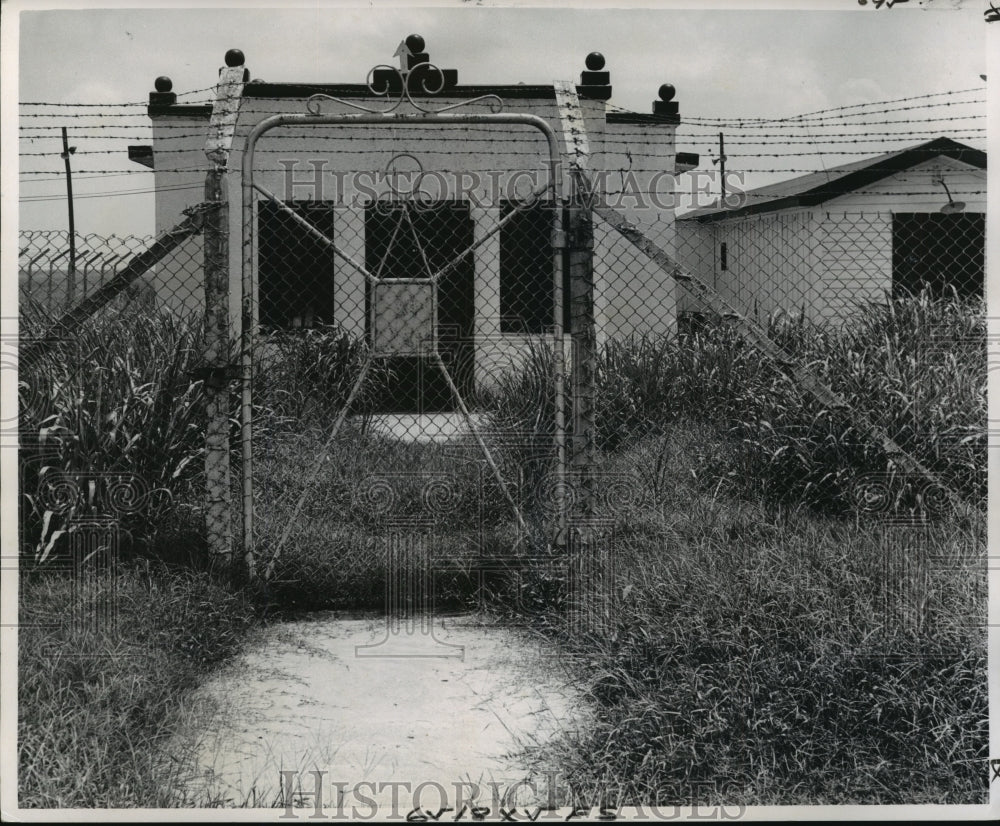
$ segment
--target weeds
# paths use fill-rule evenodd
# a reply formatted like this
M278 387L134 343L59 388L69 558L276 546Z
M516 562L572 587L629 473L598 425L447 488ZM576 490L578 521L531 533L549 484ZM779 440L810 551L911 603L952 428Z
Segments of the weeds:
M986 501L985 315L982 303L930 298L927 294L863 307L844 329L818 326L800 317L776 316L769 321L768 336L847 399L845 409L829 409L810 397L794 380L764 358L725 320L707 324L682 339L643 337L607 340L599 355L596 385L598 446L607 452L623 450L679 421L704 421L729 438L728 452L704 474L714 484L740 488L744 496L787 504L804 503L824 512L845 514L856 509L859 481L873 476L888 482L890 497L899 509L917 507L916 493L925 483L896 470L867 423L877 426L976 507ZM542 434L552 433L553 405L537 403L542 377L551 375L551 355L544 350L529 352L527 369L500 382L491 403L498 421L505 429ZM530 420L511 420L510 410L530 411Z
M49 572L22 577L18 681L19 806L26 808L164 807L172 805L172 771L179 775L188 767L163 763L157 754L182 710L185 695L199 677L242 646L254 621L254 610L243 596L211 582L207 575L158 567L131 566L96 587L115 594L119 614L117 624L85 629L75 628L67 608L75 598L101 599L100 592L80 593L72 579Z
M624 803L719 796L718 777L745 803L979 802L985 791L985 677L982 519L941 513L936 521L892 535L870 515L857 516L856 481L887 469L887 457L847 411L823 410L720 321L677 341L661 338L607 341L597 371L599 471L637 474L642 491L620 516L615 541L617 611L608 636L568 637L563 619L566 578L547 574L520 584L519 607L588 663L598 722L583 738L558 742L558 760L574 785ZM433 513L432 545L440 601L467 607L478 593L477 563L511 555L516 532L502 490L472 457L475 445L405 444L373 433L366 418L349 422L325 454L329 426L364 355L364 346L332 327L273 342L259 366L257 486L258 544L264 556L275 547L304 488L303 468L324 463L265 594L279 610L383 606L387 515L415 519ZM20 674L22 806L170 805L150 752L166 733L181 690L236 647L253 614L243 598L197 575L129 568L120 579L123 636L83 635L64 625L43 632L30 623L64 618L69 582L55 575L23 582ZM23 540L38 560L58 555L58 531L74 518L105 507L97 475L130 474L145 484L146 508L121 509L122 525L160 553L168 540L195 557L202 532L195 498L200 472L202 389L191 373L199 363L198 326L124 306L85 327L71 347L22 368L22 425L39 438L23 452ZM985 354L982 306L920 298L867 307L842 331L817 327L800 318L773 318L769 334L847 397L852 410L878 423L976 506L985 496ZM521 504L536 518L534 493L552 460L552 351L540 345L480 398L505 478L523 480ZM922 590L893 568L901 549L920 546L947 563ZM60 508L53 490L60 474L73 480L74 500ZM394 477L392 499L366 479ZM513 588L502 576L493 593L506 600ZM436 474L450 482L429 489Z
M819 516L805 509L775 509L723 495L709 495L690 470L698 466L706 437L705 428L678 424L660 445L641 444L616 459L625 468L653 449L672 457L658 498L622 520L611 550L617 567L613 621L606 634L571 635L557 600L531 622L544 625L587 665L587 680L598 720L583 736L567 736L549 748L582 799L618 801L619 805L682 802L746 804L973 803L985 800L987 744L985 519L967 526L950 520L931 526L891 527L875 522L857 524Z
M165 550L156 544L158 530L194 515L178 506L194 498L203 447L204 398L202 384L192 373L202 364L199 326L191 320L127 304L112 309L87 323L71 339L57 344L30 364L21 364L19 374L21 395L22 545L34 549L37 562L58 551L56 531L72 530L74 522L85 517L114 514L120 527L148 549Z

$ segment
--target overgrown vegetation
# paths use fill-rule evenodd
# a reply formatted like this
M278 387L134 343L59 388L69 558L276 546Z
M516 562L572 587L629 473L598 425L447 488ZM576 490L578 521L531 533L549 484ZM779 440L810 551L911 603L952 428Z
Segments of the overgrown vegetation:
M597 378L600 471L635 479L614 539L616 607L606 635L568 636L564 578L523 568L519 578L494 570L485 590L518 607L510 618L542 626L586 664L598 721L585 737L555 744L569 780L590 799L639 802L723 798L741 803L979 802L986 790L985 589L985 338L983 306L922 297L863 308L848 327L834 331L789 318L772 320L769 334L846 396L849 410L824 410L720 321L683 339L608 340L601 353ZM265 562L285 537L265 598L269 609L382 608L389 518L437 514L431 541L440 606L469 606L479 594L478 562L539 549L546 507L536 494L550 463L554 413L550 350L536 345L522 367L503 376L479 400L504 477L525 482L515 493L529 523L529 541L520 545L506 494L481 464L475 443L404 443L378 432L368 416L348 421L339 439L328 445L328 430L364 356L363 345L334 327L271 340L260 354L255 460L258 543ZM168 805L148 753L166 734L185 687L236 647L252 620L248 599L195 573L128 563L112 584L119 588L121 639L75 631L66 624L69 581L39 569L22 581L20 732L22 805ZM100 474L141 479L142 506L114 511L133 540L127 552L196 568L205 559L200 497L203 405L197 325L126 305L89 324L63 348L22 369L22 431L40 437L22 451L22 539L26 562L48 564L65 552L69 520L109 510ZM891 475L878 508L859 496L859 482L890 467L879 445L856 423L855 412L880 425L972 506L966 514L939 507L911 479ZM886 515L930 517L915 528L886 528ZM63 623L55 633L31 625L37 616ZM371 480L393 476L395 494ZM72 480L74 501L59 498ZM305 483L319 461L315 485Z
M21 497L20 501L21 581L19 629L19 803L25 807L170 806L170 779L182 766L158 763L157 750L184 711L184 698L201 675L244 643L256 609L245 596L219 583L206 573L201 477L204 424L204 388L193 372L202 364L199 323L126 300L111 307L33 361L20 364ZM21 334L26 341L46 331L52 320L26 301L22 303ZM117 606L117 617L95 614L100 604ZM86 527L110 521L115 534ZM117 541L116 555L102 544Z
M204 388L193 372L202 365L199 324L190 318L149 309L136 302L110 308L19 370L22 489L21 545L33 549L33 557L40 562L62 551L75 525L85 518L113 514L127 546L122 548L170 558L180 552L184 562L191 562L203 554L199 482L204 429ZM22 307L22 336L27 339L46 330L48 320L33 306Z
M582 737L564 739L551 748L581 798L619 804L690 802L765 804L982 802L986 793L985 512L985 344L983 306L922 297L866 307L841 331L813 326L801 319L773 318L768 334L848 399L847 410L826 411L722 322L707 326L683 341L647 338L607 342L599 361L596 396L601 472L639 476L641 490L619 515L611 549L616 568L612 610L603 633L571 634L569 607L559 594L533 604L532 625L545 627L587 666L597 721ZM971 505L961 512L920 491L923 482L893 472L876 439L857 422L862 418L881 426ZM535 369L502 386L501 410L541 410ZM509 430L538 428L537 420L503 417ZM865 483L874 474L884 486L876 502ZM603 604L607 593L590 592L589 607Z
M707 489L697 474L708 452L726 450L710 427L686 424L641 442L613 458L610 468L654 467L654 458L667 454L666 471L647 488L658 492L625 512L611 544L617 571L608 633L581 636L568 633L566 608L554 604L531 624L547 628L583 663L597 719L581 736L571 736L548 747L582 800L606 799L613 804L690 801L719 804L971 803L985 800L987 743L985 518L942 520L930 525L897 527L821 516L805 508L772 507Z
M130 565L111 578L93 581L83 593L70 577L47 571L23 576L20 593L18 688L19 806L26 808L162 807L175 805L173 779L190 770L183 754L164 761L159 750L185 712L187 693L207 671L245 644L256 610L244 596L213 581L207 574L156 565ZM119 613L116 624L90 622L77 607L112 602L111 590Z
M986 503L985 309L981 302L933 299L926 295L862 307L844 328L821 327L801 317L776 316L770 320L767 334L799 363L805 364L844 397L847 407L834 411L818 403L793 379L764 357L724 320L705 325L680 341L674 337L638 337L609 340L599 354L595 397L599 447L612 452L627 448L651 434L665 433L678 421L707 422L728 439L726 454L710 468L716 480L739 485L744 496L791 504L805 503L824 512L843 513L856 509L857 480L872 473L881 477L892 472L889 459L865 422L879 426L956 493L979 506ZM550 433L554 407L543 389L552 355L544 350L529 352L527 369L499 384L498 421L505 430ZM896 506L920 506L913 495L926 481L899 474L887 481ZM519 419L509 411L525 411Z

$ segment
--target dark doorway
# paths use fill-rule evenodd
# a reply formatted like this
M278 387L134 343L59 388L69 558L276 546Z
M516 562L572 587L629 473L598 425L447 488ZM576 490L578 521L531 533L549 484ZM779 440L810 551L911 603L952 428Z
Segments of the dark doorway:
M383 279L425 279L451 262L474 242L474 228L467 201L444 201L433 203L391 202L382 201L367 206L365 217L366 245L365 265L367 270ZM465 400L470 399L474 386L474 333L475 303L473 254L465 256L439 280L437 293L438 349L456 386ZM389 379L375 392L375 412L415 413L446 412L458 409L444 375L430 356L392 356L384 360L390 372ZM366 288L366 328L371 335L371 288Z
M284 330L332 323L334 307L334 252L308 232L285 209L270 201L260 201L258 208L258 295L260 324L265 328ZM299 201L288 203L294 212L304 218L329 239L334 239L334 207L332 203Z
M925 289L937 296L953 296L952 288L962 298L983 296L984 279L985 217L984 213L896 213L893 217L893 297L915 294Z

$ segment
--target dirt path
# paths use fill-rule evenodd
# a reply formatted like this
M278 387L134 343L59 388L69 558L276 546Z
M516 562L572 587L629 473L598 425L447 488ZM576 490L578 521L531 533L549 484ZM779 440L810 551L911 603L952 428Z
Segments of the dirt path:
M197 769L175 785L194 800L210 797L233 805L284 806L283 787L311 791L315 786L314 770L324 771L324 805L368 816L374 799L383 815L394 808L404 816L416 803L436 812L443 794L447 806L479 803L491 807L512 787L521 784L505 802L522 805L544 803L548 795L543 769L517 756L525 747L545 742L559 732L585 725L585 704L564 662L525 633L482 622L471 616L437 619L431 636L390 637L390 644L357 650L386 637L384 619L349 619L328 614L268 628L261 643L217 674L196 692L194 708L213 709L210 720L193 710L201 734L194 760ZM301 798L297 805L314 806L314 797ZM410 656L370 656L396 652Z

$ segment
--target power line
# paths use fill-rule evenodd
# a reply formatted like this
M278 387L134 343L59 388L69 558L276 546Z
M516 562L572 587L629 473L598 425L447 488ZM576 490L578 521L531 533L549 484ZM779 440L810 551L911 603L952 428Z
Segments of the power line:
M171 186L125 190L116 190L101 192L80 194L76 194L76 200L92 198L100 198L149 194L154 194L160 192L202 189L204 185ZM62 196L37 195L39 196L26 196L19 198L19 201L33 203L63 200Z

